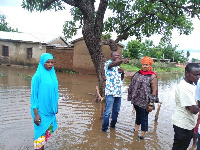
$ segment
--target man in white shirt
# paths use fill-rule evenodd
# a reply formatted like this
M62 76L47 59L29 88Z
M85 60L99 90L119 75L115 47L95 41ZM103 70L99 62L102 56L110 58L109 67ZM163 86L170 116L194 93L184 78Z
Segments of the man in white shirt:
M175 90L176 109L175 112L172 117L172 121L175 134L174 135L174 141L173 145L172 150L186 150L188 147L193 136L194 130L195 125L196 125L198 113L200 109L199 108L196 103L194 96L195 92L195 87L196 89L195 83L197 83L199 78L200 78L200 67L198 64L194 63L189 63L185 68L185 76L183 80L178 84Z

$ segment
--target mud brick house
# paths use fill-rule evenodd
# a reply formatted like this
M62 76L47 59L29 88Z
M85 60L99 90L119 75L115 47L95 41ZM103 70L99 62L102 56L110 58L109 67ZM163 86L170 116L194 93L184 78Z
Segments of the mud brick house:
M30 34L25 33L5 32L0 31L0 50L1 60L2 64L7 64L11 65L12 64L28 66L35 66L39 63L40 55L45 52L50 53L54 56L55 63L54 65L56 70L60 71L67 70L73 70L77 72L90 73L96 73L94 66L83 38L79 38L69 43L65 41L65 39L61 37L53 38L47 42L47 38L39 38ZM104 56L108 59L110 58L111 51L108 45L104 45L102 48ZM118 44L118 51L121 56L122 54L122 49L125 47L121 44Z
M29 65L34 65L38 64L39 60L41 54L46 52L46 44L42 42L38 39L32 35L27 33L6 32L1 31L0 32L0 50L1 62L2 64L6 64Z
M67 69L72 70L79 72L88 73L96 73L95 70L93 63L91 59L90 55L83 38L79 38L71 42L67 45L61 45L56 44L50 45L50 43L48 43L48 45L46 47L47 52L52 53L54 57L55 61L55 68L59 70ZM110 58L111 51L109 46L108 45L104 45L102 48L103 53L107 60L108 59ZM122 50L124 46L122 44L118 44L118 51L121 56L122 54Z

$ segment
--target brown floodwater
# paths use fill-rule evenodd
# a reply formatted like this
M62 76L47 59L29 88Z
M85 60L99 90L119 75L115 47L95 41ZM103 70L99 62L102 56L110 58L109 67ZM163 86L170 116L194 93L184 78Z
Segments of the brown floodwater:
M52 135L50 139L44 147L48 150L75 150L79 149L90 150L136 150L167 150L171 149L173 141L173 127L171 121L171 117L175 108L175 104L173 86L181 80L183 76L182 74L159 74L159 98L163 103L159 115L158 121L155 123L155 110L149 114L149 129L144 140L138 140L138 133L133 131L135 118L134 115L133 107L127 99L127 92L131 77L125 77L123 84L123 93L121 109L115 129L109 129L106 133L101 131L102 120L100 118L100 103L95 103L95 88L98 83L95 75L89 75L73 74L57 72L57 75L59 83L59 108L57 116L58 124L58 128ZM30 104L31 80L29 76L34 74L36 70L30 69L19 68L8 66L0 66L0 149L7 150L33 149L33 124L30 112Z

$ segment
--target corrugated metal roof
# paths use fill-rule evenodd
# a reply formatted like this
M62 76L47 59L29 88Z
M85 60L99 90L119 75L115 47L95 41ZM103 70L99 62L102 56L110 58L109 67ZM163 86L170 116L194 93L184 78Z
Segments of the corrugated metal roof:
M60 36L58 37L57 37L47 42L47 44L49 44L54 41L58 39L64 40L62 41L65 42L66 45L70 45L69 44L64 38L65 37Z
M45 44L52 40L53 39L55 39L55 35L47 35L35 33L34 34L32 33L26 33L10 32L0 31L0 39L3 40L17 41L20 42L26 42L41 43Z
M28 33L22 33L12 32L8 32L0 31L0 39L3 40L19 41L20 43L20 41L23 42L29 42L40 43L44 43L42 42L41 41L41 40L33 35Z

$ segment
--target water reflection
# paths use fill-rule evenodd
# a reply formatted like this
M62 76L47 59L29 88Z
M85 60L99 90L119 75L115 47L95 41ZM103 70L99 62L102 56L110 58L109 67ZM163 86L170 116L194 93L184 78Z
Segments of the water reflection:
M123 91L122 104L118 122L115 129L110 129L105 133L100 131L102 120L99 119L100 115L100 104L95 102L95 87L98 85L96 76L78 75L67 74L58 72L57 74L59 82L59 93L60 97L59 102L59 109L57 117L59 128L52 136L46 146L46 149L58 150L75 149L128 149L135 150L139 149L144 150L146 149L151 150L166 150L171 149L173 141L173 128L171 122L171 117L175 107L173 86L182 79L183 75L175 74L165 74L159 75L159 98L163 103L159 114L159 118L157 122L153 121L156 111L151 112L149 118L149 132L148 132L145 140L138 140L138 133L133 131L134 123L134 113L133 108L129 101L127 101L127 91L131 77L126 77L123 83ZM31 80L26 79L18 74L30 75L34 74L35 70L15 68L4 66L0 66L0 72L8 75L0 77L0 134L1 132L0 141L0 149L33 149L33 126L30 111L30 90Z

